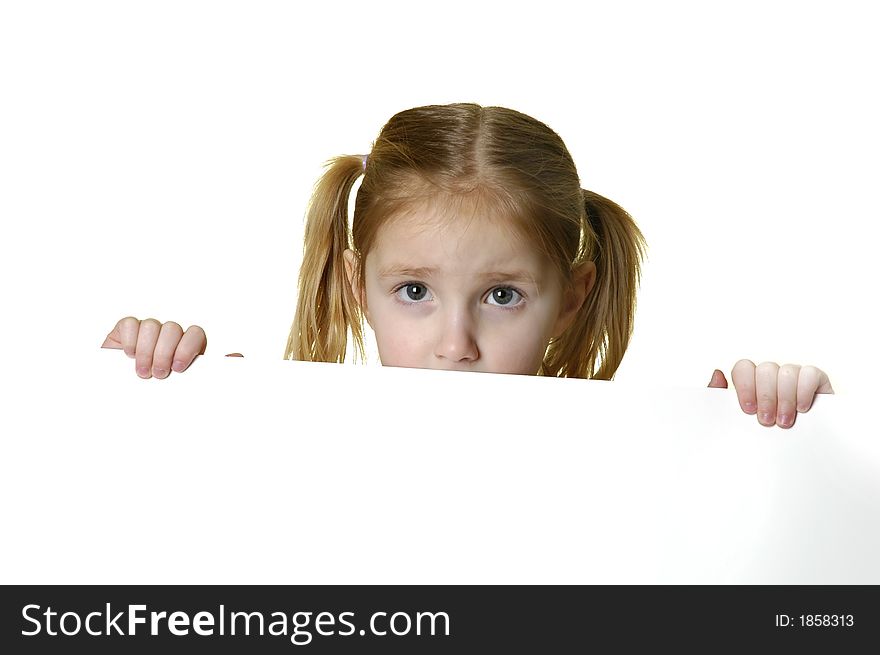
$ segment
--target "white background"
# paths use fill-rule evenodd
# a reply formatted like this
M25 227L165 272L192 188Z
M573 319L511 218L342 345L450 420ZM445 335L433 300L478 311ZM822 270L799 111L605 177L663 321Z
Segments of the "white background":
M280 2L33 2L0 4L0 271L3 277L4 398L10 399L25 375L94 402L108 371L89 360L117 319L129 314L204 326L210 339L206 359L239 350L252 361L272 362L281 357L294 310L305 206L324 161L335 154L365 154L382 125L395 112L415 105L464 101L512 107L542 120L562 136L575 160L585 187L614 199L634 215L649 243L634 337L617 380L664 387L705 387L715 367L726 371L740 358L816 365L827 371L838 394L868 393L878 355L874 264L879 150L876 63L880 57L870 3L449 2L430 4L373 1L329 4ZM9 403L7 441L33 424ZM657 438L675 439L678 427L659 424ZM71 436L104 428L67 423ZM872 406L859 406L866 431Z
M365 154L385 120L401 109L421 104L469 101L513 107L547 122L568 143L585 186L617 201L635 216L650 245L633 342L618 377L705 385L716 366L727 373L738 358L817 365L828 372L838 392L860 384L868 353L876 355L872 240L878 215L878 99L874 72L880 54L868 3L573 3L452 2L432 6L399 2L308 3L152 2L4 3L0 18L2 245L5 305L4 339L30 354L100 343L119 318L128 314L202 325L209 335L209 353L240 351L251 357L280 358L293 316L305 205L324 161L335 154Z

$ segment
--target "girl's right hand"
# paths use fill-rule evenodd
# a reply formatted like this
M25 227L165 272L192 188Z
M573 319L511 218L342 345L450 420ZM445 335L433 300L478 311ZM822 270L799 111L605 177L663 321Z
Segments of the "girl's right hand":
M133 317L125 317L120 320L106 338L101 347L121 349L130 357L136 359L136 371L139 377L146 379L152 377L161 379L167 377L171 371L182 372L188 368L197 355L204 354L207 343L205 332L200 326L193 325L184 332L180 325L172 321L161 323L154 319L139 320Z

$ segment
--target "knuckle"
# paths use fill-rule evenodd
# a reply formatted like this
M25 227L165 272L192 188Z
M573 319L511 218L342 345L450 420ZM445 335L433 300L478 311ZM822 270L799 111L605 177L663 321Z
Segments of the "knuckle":
M183 363L188 364L194 359L194 355L191 349L184 347L178 347L174 352L171 357L175 362L179 362Z
M180 338L175 345L175 358L188 358L193 359L199 350L199 345L190 338L188 339Z
M174 348L169 349L161 347L161 344L157 344L151 358L153 366L159 366L168 362L171 360L174 353Z
M783 365L779 370L779 376L782 377L792 378L792 377L796 379L798 376L800 371L800 367L796 365Z

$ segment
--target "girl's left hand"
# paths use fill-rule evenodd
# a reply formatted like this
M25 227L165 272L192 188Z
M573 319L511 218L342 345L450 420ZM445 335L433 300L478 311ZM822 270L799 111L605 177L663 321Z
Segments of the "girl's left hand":
M733 368L731 374L742 410L749 415L757 413L759 423L770 428L775 424L782 428L790 428L794 423L796 414L809 411L816 393L834 393L826 373L815 367L789 364L780 366L773 362L764 362L756 366L752 361L744 359L738 361ZM716 388L727 388L728 384L722 372L716 369L708 386Z

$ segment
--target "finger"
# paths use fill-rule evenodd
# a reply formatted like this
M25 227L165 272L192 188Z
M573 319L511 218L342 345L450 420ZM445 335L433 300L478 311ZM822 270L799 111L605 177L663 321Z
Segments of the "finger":
M808 411L811 407L816 393L834 393L827 375L819 369L813 366L805 366L800 369L798 381L797 400L797 410L802 413Z
M114 328L107 336L102 344L101 348L123 349L126 355L132 358L135 357L136 342L139 325L138 319L131 317L126 317L119 320Z
M168 376L171 370L172 361L174 354L183 334L182 326L170 320L162 325L154 352L152 364L152 374L154 378L162 379Z
M786 364L779 368L777 380L777 401L776 424L782 428L788 428L793 425L797 414L796 407L798 394L800 365Z
M757 405L756 400L755 377L755 365L752 361L745 359L741 359L735 364L731 372L731 378L733 382L741 408L746 414L755 414Z
M765 426L772 426L776 425L777 405L777 383L779 367L775 362L764 362L755 367L755 380L757 399L758 422Z
M151 371L154 352L158 339L161 327L161 324L155 319L150 318L140 322L140 328L138 332L135 357L136 361L136 371L139 377L146 379L151 377Z
M721 370L716 369L713 373L712 377L708 385L709 388L728 388L728 384L726 379Z
M205 352L207 341L204 330L199 326L195 325L188 328L180 340L175 351L171 368L176 372L182 372L188 368L196 356Z

